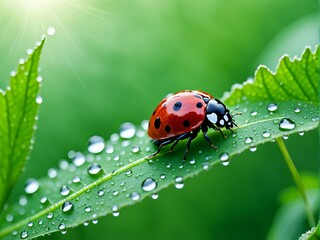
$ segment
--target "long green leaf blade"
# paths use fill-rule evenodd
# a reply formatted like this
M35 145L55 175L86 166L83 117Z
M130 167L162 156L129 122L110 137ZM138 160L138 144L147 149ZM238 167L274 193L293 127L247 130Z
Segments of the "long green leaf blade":
M22 169L32 146L32 138L39 104L37 103L36 99L38 96L40 86L40 82L38 76L38 69L39 59L44 40L40 44L40 41L34 51L30 52L26 60L22 59L20 60L18 70L12 73L11 76L10 84L6 91L0 90L0 175L0 208L1 210L12 188L20 175Z
M234 134L225 131L227 139L222 138L218 132L210 132L210 136L219 149L212 149L203 138L199 137L193 141L187 162L183 163L182 158L186 147L182 142L170 153L166 147L156 156L150 160L145 157L157 150L146 134L147 123L143 122L140 126L129 126L126 131L122 130L119 134L113 134L106 143L101 138L95 137L91 139L91 143L86 153L70 152L68 161L61 161L59 168L50 169L47 176L39 181L39 188L31 194L21 193L22 203L14 203L1 215L0 224L0 236L6 239L27 238L32 238L56 231L66 232L66 229L111 213L116 217L122 207L136 203L149 196L155 197L160 190L173 184L178 188L183 188L185 179L198 173L220 162L224 165L228 165L232 157L247 149L255 151L259 144L272 141L276 138L297 132L306 131L316 128L319 124L318 92L319 82L318 49L314 54L307 48L301 59L297 59L292 62L286 57L282 59L276 73L272 74L263 67L258 70L254 80L247 82L243 85L235 87L229 95L223 98L229 107L237 105L243 114L237 117L236 121L239 126ZM309 81L309 85L305 85L305 81Z

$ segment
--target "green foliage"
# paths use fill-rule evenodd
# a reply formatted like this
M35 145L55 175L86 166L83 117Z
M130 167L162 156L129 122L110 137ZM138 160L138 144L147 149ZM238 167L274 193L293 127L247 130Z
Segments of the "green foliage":
M32 51L28 52L28 56L27 60L21 59L17 72L11 72L11 78L9 87L4 91L0 90L0 175L0 213L3 206L18 178L24 165L33 143L33 134L35 127L35 123L40 99L38 96L40 85L40 78L38 78L38 69L39 59L44 40Z
M236 121L239 126L234 134L224 131L228 138L224 139L217 132L209 133L215 144L219 147L217 151L208 146L205 140L200 136L193 142L187 162L183 163L182 157L186 147L182 142L170 154L167 147L151 160L146 157L157 149L151 142L145 133L146 127L146 121L137 127L124 125L120 134L113 134L107 142L98 137L92 137L87 153L69 153L73 163L62 161L59 169L53 169L49 170L49 176L38 181L34 180L40 187L29 194L23 195L24 204L19 203L13 204L2 214L0 236L5 236L9 238L19 235L24 238L31 238L60 230L64 233L66 229L111 213L117 217L120 208L136 203L149 196L156 198L159 191L168 186L174 184L176 188L182 188L186 178L194 175L220 162L227 167L233 156L238 154L247 149L255 151L258 144L271 141L278 137L298 132L307 131L315 128L319 125L318 96L313 90L317 90L319 85L318 48L316 53L311 53L310 49L306 49L301 59L291 63L287 57L283 58L280 62L280 67L274 75L262 68L258 70L254 80L235 86L231 94L225 95L224 99L229 107L237 106L243 116L237 116ZM278 94L274 96L271 92L276 91L275 84L281 86ZM276 81L265 81L270 76Z

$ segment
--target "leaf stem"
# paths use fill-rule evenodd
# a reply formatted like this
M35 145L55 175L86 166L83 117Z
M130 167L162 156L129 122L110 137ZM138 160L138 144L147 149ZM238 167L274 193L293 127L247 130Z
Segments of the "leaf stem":
M305 206L308 222L310 226L311 227L317 226L316 225L315 220L313 215L312 212L311 207L307 198L306 192L301 178L296 168L288 151L281 137L275 139L281 152L288 167L299 191Z

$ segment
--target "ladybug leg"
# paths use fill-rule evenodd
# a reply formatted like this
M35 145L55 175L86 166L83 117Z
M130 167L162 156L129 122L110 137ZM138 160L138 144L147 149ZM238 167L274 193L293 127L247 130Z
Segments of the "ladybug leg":
M198 130L191 132L188 140L186 150L183 158L183 162L185 162L187 154L188 154L191 144L191 141L198 135L199 129Z
M159 153L162 147L171 143L175 141L175 139L169 139L167 140L166 140L162 142L157 141L154 143L158 143L159 145L157 150L155 150L157 151L147 157L149 159L153 157Z
M205 139L206 139L206 140L211 146L212 147L216 149L218 149L218 147L213 144L210 139L206 131L202 131Z
M176 146L179 141L185 139L189 137L190 133L188 132L183 134L182 134L175 138L175 140L169 151L171 152L175 146Z

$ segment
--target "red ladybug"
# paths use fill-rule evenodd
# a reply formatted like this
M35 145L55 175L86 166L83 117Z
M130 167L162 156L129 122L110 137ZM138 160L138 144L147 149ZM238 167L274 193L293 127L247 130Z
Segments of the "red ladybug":
M201 129L205 138L212 147L217 148L217 147L213 145L207 134L208 128L212 128L219 131L223 137L225 137L221 130L224 127L233 132L232 129L236 125L234 121L233 116L238 114L231 115L230 112L222 102L209 94L201 91L192 91L186 90L168 96L159 103L152 115L149 122L148 134L158 146L157 151L148 157L152 157L159 153L163 146L173 143L170 149L170 152L179 141L188 138L187 147L183 159L185 160L189 150L192 141L198 134Z

